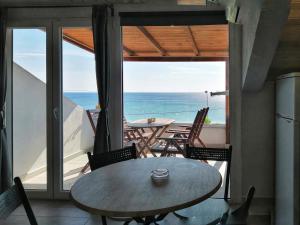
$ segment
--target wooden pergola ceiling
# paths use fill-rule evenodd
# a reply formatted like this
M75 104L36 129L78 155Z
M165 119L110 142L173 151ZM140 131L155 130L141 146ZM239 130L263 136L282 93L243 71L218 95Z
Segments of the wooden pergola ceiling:
M226 60L228 57L228 25L194 25L192 26L126 26L122 27L123 35L123 56L125 61L213 61ZM73 28L67 28L63 30L64 39L80 47L92 52L94 49L91 29Z
M177 4L180 5L206 5L206 0L177 0Z

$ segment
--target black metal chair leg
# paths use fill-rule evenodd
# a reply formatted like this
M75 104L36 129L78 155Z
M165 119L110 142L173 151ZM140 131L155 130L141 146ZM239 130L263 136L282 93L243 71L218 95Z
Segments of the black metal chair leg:
M156 225L155 221L155 217L146 217L145 220L144 225L150 225L151 223L155 223Z
M125 222L128 221L132 221L132 218L126 217L113 217L109 216L108 218L115 221Z
M105 216L101 216L102 224L103 225L107 225L106 217Z

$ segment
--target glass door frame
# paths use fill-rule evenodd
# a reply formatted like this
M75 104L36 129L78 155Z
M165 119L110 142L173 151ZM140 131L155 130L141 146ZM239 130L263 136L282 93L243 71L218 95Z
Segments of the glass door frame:
M13 160L13 104L13 80L12 82L13 74L13 68L12 70L13 62L13 29L32 29L45 28L46 32L46 99L46 109L47 113L46 118L47 118L46 125L46 133L47 137L46 141L47 155L46 153L47 161L46 159L47 167L47 190L30 189L26 190L27 193L30 198L52 198L53 194L53 174L52 163L53 159L52 142L52 129L53 120L52 109L52 88L53 82L52 77L53 73L52 64L52 51L51 47L52 37L52 26L51 21L47 20L32 20L30 21L20 21L16 22L12 21L8 21L7 28L7 93L7 120L8 134L7 132L8 140L8 147L11 153L11 159Z
M68 19L64 19L57 21L53 21L53 66L54 70L53 91L53 100L54 108L58 109L58 114L59 116L57 121L55 121L54 128L57 132L53 134L54 138L53 146L54 148L54 159L58 159L53 161L54 183L54 199L67 199L69 196L69 191L63 189L63 181L64 183L63 175L64 165L63 158L64 154L63 125L63 68L62 47L63 41L62 30L65 26L65 28L73 28L92 27L92 19L83 19L72 18Z
M13 156L13 121L12 114L13 110L12 91L12 78L13 42L12 29L46 28L46 55L47 97L47 190L25 190L30 198L41 199L69 199L69 191L63 191L63 143L62 104L62 65L61 56L62 44L61 27L83 27L92 25L92 7L75 7L53 8L12 8L8 10L7 29L7 43L6 47L7 57L7 105L6 109L7 113L6 124L7 122L8 145L11 156Z

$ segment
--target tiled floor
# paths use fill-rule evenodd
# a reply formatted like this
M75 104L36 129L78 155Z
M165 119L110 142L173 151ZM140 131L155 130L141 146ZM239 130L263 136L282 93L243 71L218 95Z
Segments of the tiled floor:
M86 165L87 161L87 156L86 154L82 154L72 159L66 160L64 163L64 190L69 190L76 180L82 176L81 169ZM46 185L45 183L46 179L46 172L42 172L38 174L37 175L30 178L24 179L22 181L26 189L45 189Z
M37 218L39 225L101 225L100 218L97 216L89 214L75 207L71 202L67 201L57 201L37 200L31 201L33 210ZM3 221L0 220L0 225L29 225L29 223L24 210L22 206L21 206L11 214L7 220ZM194 217L189 220L181 220L170 213L160 224L165 225L201 225L201 218ZM249 223L251 225L269 225L270 223L269 216L250 216ZM120 225L124 223L111 220L108 219L108 225ZM130 225L137 225L134 221Z

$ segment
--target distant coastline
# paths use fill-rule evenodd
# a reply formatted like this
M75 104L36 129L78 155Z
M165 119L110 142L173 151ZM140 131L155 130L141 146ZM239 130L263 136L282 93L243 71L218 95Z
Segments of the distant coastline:
M193 122L196 112L207 105L207 99L210 109L208 115L209 119L215 124L225 124L225 96L219 96L211 97L203 92L124 92L124 115L128 121L132 121L138 119L152 117L157 117L171 118L176 120L176 122L183 123L189 123ZM98 98L96 92L87 92L65 91L64 95L85 109L93 109L97 106Z

